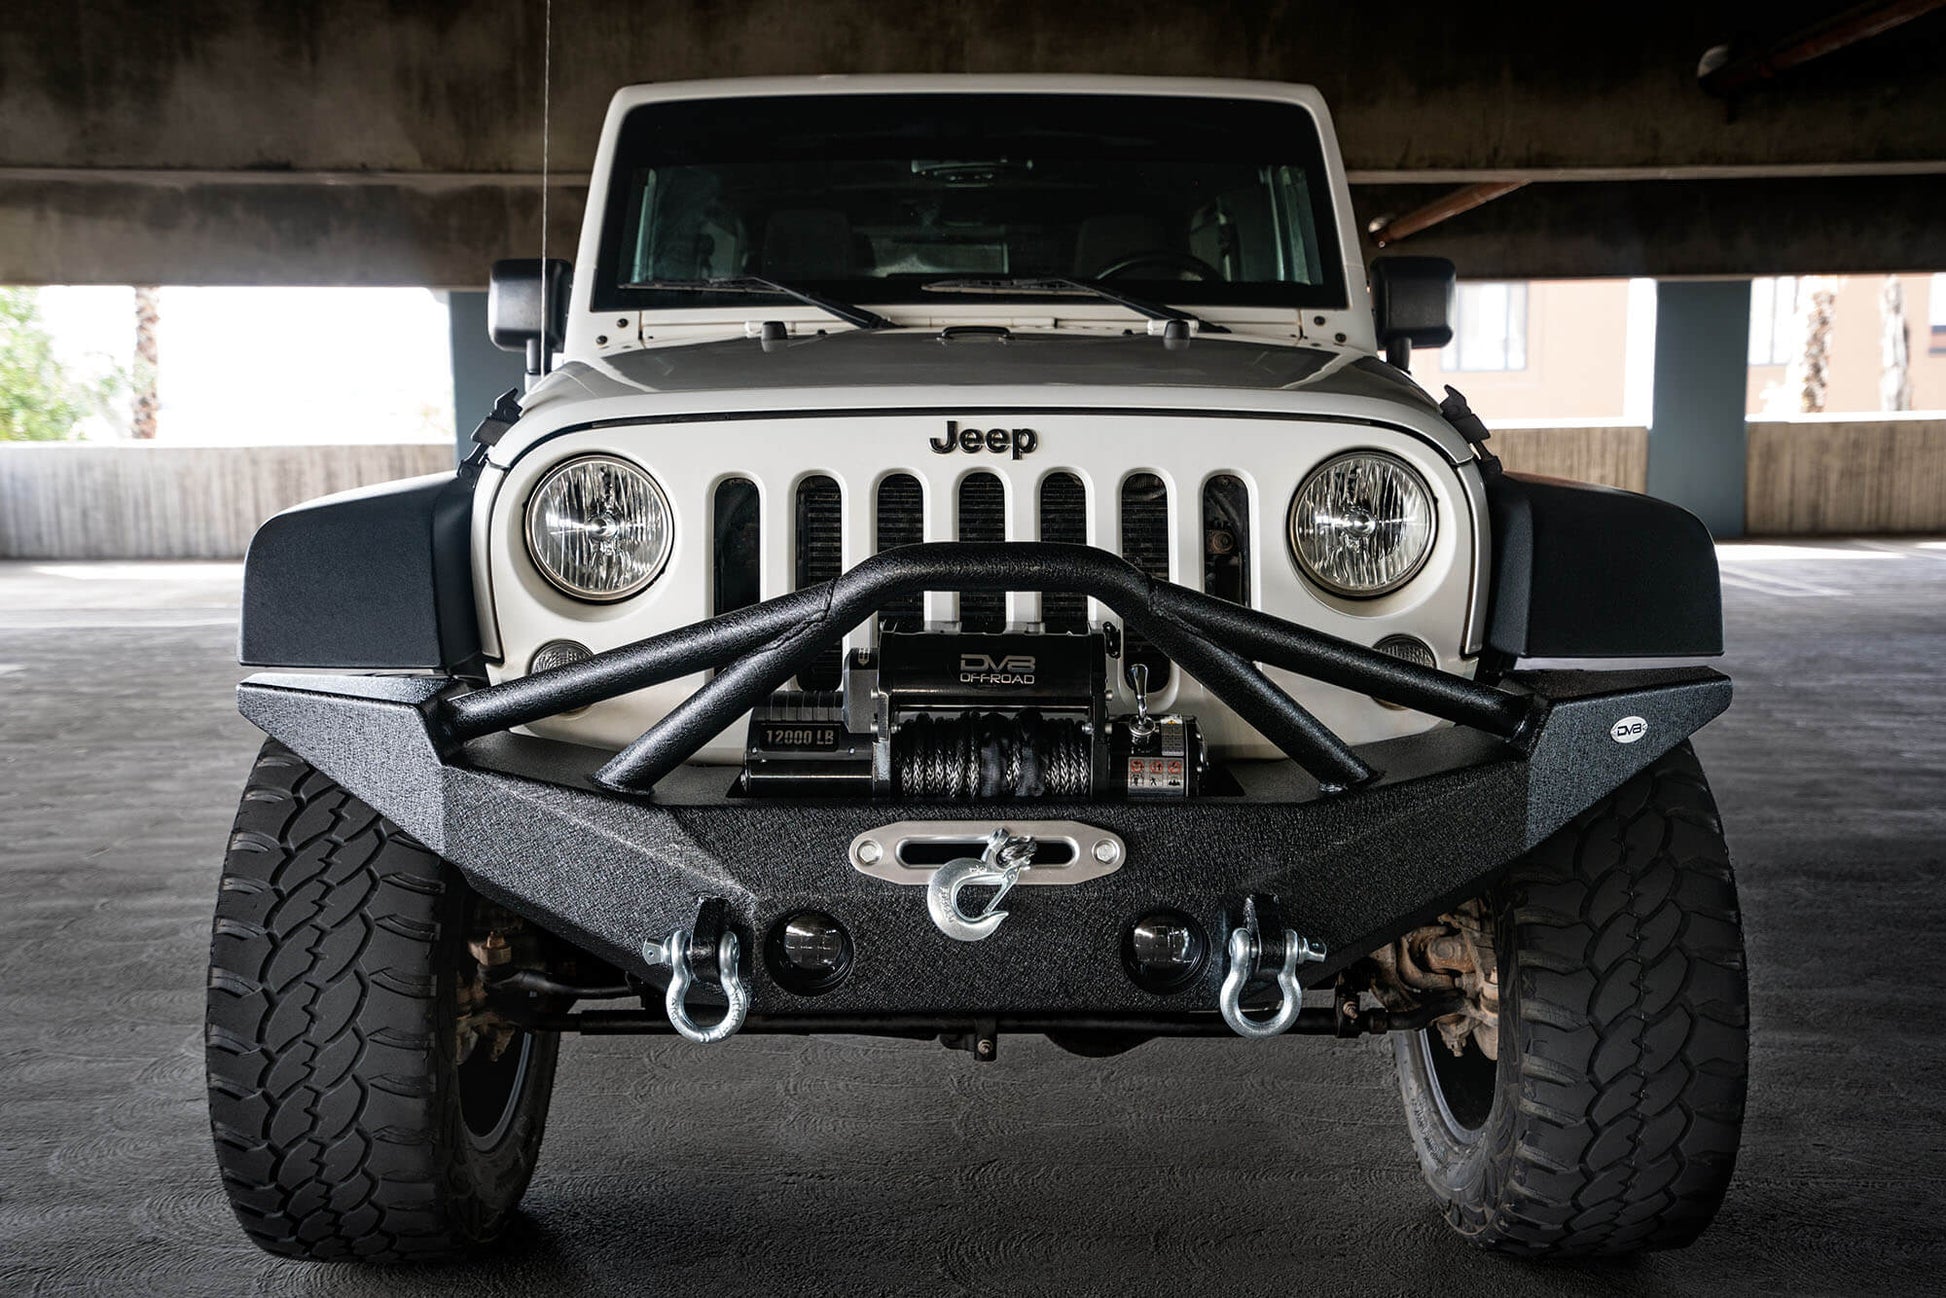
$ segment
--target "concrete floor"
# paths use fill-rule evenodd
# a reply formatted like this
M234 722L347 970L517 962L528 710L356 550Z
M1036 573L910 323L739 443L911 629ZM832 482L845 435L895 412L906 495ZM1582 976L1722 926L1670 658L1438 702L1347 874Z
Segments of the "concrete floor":
M1435 1216L1406 1142L1385 1046L1301 1039L1256 1046L1156 1043L1113 1061L1082 1061L1035 1040L1006 1040L994 1066L919 1044L748 1038L710 1049L599 1038L567 1041L547 1148L510 1247L474 1268L386 1273L288 1264L257 1253L234 1228L213 1171L201 1094L200 1002L212 891L233 805L257 738L231 709L234 566L0 564L0 1224L0 1292L521 1294L573 1291L1009 1292L1828 1293L1939 1291L1946 1142L1946 1024L1936 967L1946 935L1946 542L1726 546L1723 552L1736 706L1697 741L1725 812L1744 887L1754 994L1753 1077L1744 1155L1720 1222L1697 1248L1618 1264L1563 1268L1474 1255Z

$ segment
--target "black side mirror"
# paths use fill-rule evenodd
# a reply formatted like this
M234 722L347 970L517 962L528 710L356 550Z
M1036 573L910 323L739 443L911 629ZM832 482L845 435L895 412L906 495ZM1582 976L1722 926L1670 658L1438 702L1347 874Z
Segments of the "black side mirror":
M503 350L526 352L526 371L532 376L545 372L547 359L564 340L570 282L570 266L565 260L524 258L495 261L491 270L487 314L491 342Z
M1456 289L1456 271L1452 262L1444 258L1421 256L1390 256L1374 258L1368 271L1377 337L1389 363L1402 370L1409 369L1411 349L1442 347L1451 341Z

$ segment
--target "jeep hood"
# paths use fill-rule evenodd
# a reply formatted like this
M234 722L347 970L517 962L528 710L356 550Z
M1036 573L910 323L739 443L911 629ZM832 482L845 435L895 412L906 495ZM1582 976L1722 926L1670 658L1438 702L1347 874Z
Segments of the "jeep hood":
M1009 387L1173 388L1278 391L1407 402L1428 409L1434 404L1413 381L1366 353L1216 335L1199 337L1178 350L1170 350L1159 337L1082 335L1016 332L1004 339L986 335L948 337L929 329L884 332L850 331L794 339L768 350L756 340L743 337L628 351L593 363L570 362L555 373L555 384L579 386L587 397L609 398L635 394L671 395L730 391L835 388Z

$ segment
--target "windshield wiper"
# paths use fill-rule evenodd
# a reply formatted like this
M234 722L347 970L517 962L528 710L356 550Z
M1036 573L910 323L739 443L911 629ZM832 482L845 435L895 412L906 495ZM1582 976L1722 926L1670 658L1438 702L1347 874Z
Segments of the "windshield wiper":
M1062 277L973 278L936 279L921 286L925 291L979 293L999 295L1034 294L1053 294L1063 296L1092 296L1120 305L1149 319L1186 322L1206 333L1229 333L1229 329L1223 325L1206 321L1189 312L1124 294L1097 281Z
M651 279L625 283L622 287L633 290L653 290L683 292L714 292L775 295L788 297L821 310L845 322L866 330L898 327L892 320L859 306L831 299L766 278L751 276L738 276L695 280Z

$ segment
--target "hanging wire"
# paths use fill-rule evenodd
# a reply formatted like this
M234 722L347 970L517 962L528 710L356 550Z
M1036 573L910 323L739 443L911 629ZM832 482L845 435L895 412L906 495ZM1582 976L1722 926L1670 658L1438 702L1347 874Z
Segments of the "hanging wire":
M541 346L540 371L543 376L551 369L551 345L549 337L551 322L551 277L548 267L547 250L549 221L551 97L551 58L552 0L543 0L544 16L543 63L543 112L541 186L542 192L540 246Z

